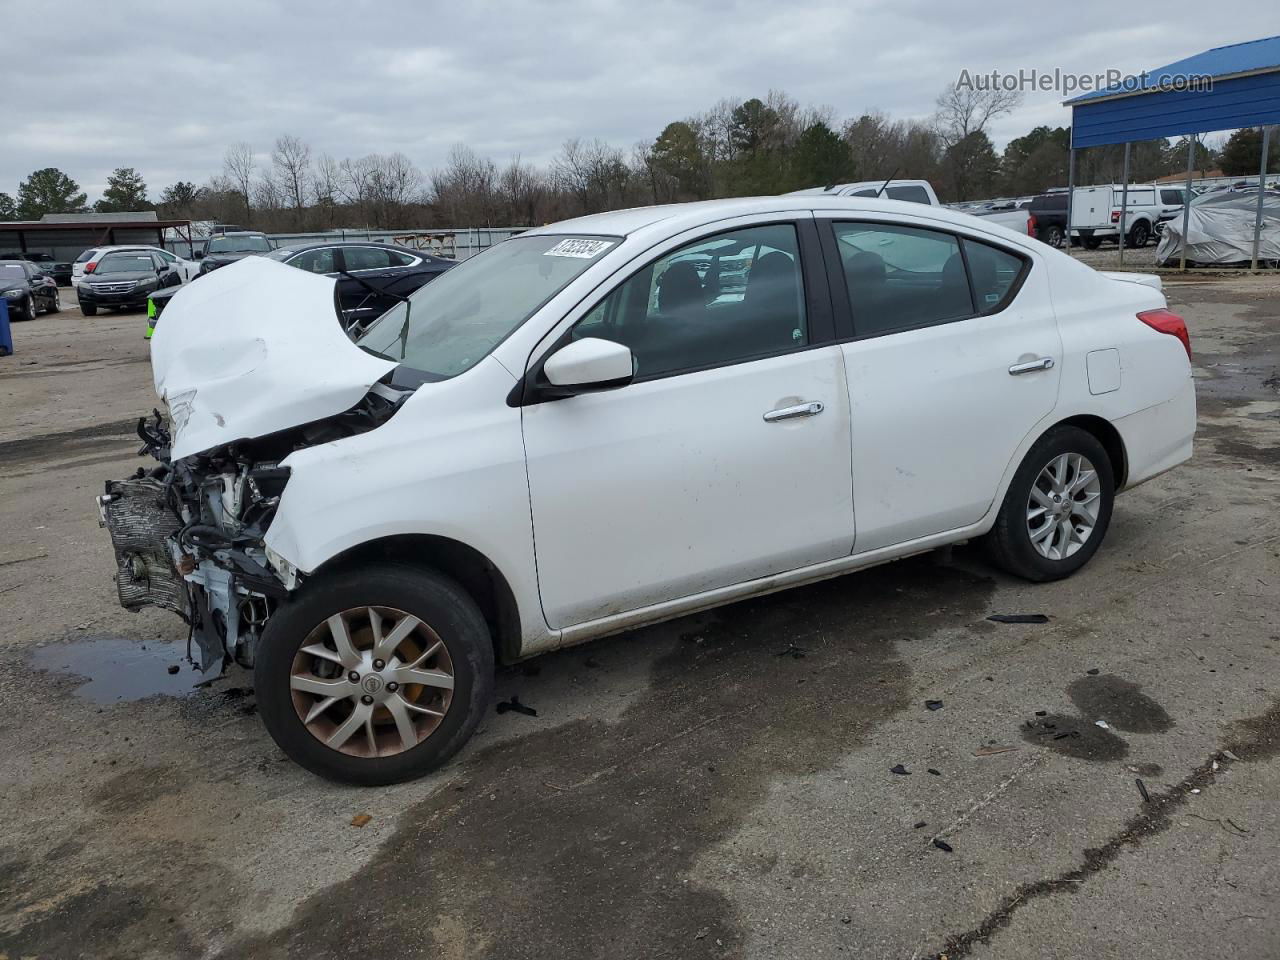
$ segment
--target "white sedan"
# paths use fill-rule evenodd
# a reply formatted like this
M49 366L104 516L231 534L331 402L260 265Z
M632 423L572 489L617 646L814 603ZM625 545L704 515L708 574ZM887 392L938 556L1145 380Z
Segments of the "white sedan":
M435 768L460 748L491 704L495 660L510 660L966 540L981 539L1000 568L1037 582L1074 573L1102 546L1117 494L1189 458L1196 415L1187 327L1168 309L1156 277L1102 274L1030 238L945 209L878 199L793 196L632 209L536 228L459 265L390 310L352 345L333 321L333 281L256 257L215 272L174 300L152 344L156 386L172 417L172 436L157 422L152 447L167 466L145 478L113 483L101 506L116 540L122 603L166 605L189 615L207 662L233 658L254 667L260 714L279 745L308 770L363 785L399 781ZM146 515L157 540L142 551L137 534Z

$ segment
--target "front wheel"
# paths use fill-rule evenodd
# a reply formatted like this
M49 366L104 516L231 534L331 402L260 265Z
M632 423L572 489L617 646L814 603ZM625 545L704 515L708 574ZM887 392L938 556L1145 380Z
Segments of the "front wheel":
M96 304L91 304L81 303L80 306L81 311L84 316L91 317L97 315L97 308Z
M329 779L359 785L382 785L419 777L442 765L470 738L493 697L494 651L485 619L470 596L453 581L434 573L390 563L315 579L274 613L263 635L254 672L259 711L270 735L291 759L312 772Z
M1128 245L1132 248L1142 248L1146 246L1149 240L1150 235L1149 226L1144 222L1140 221L1131 228L1128 239Z
M984 539L991 560L1007 572L1031 581L1041 582L1065 578L1080 569L1098 549L1111 519L1114 496L1114 471L1106 450L1094 436L1075 426L1058 426L1049 431L1032 446L1013 478L991 532Z

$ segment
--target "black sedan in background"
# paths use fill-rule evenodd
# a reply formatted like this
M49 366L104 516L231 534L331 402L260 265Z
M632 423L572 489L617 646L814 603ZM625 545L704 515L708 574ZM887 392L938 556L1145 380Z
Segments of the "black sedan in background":
M336 243L316 243L296 245L274 251L268 257L307 271L332 277L337 281L340 307L345 328L365 325L428 282L455 265L456 261L437 257L419 250L380 243L347 241Z
M72 272L72 266L70 262L57 262L51 254L44 253L11 251L0 253L0 260L26 260L30 262L42 273L53 278L61 286L67 286L71 284Z
M60 305L57 284L53 279L40 271L36 265L24 259L0 260L0 294L6 302L10 320L34 320L40 310L50 313L58 312Z
M147 306L149 296L159 288L181 285L182 280L177 268L169 264L153 251L143 249L114 251L103 255L92 274L82 281L77 292L81 311L86 316L94 316L100 307L129 308L140 309Z
M200 260L201 264L198 275L202 276L214 270L250 256L259 256L271 253L273 248L267 236L261 232L251 231L229 231L214 235L206 239L202 248L195 253L196 259Z

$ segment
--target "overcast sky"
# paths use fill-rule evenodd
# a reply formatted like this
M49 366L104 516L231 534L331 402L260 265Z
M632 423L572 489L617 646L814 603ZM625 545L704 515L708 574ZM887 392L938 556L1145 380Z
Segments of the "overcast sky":
M1151 68L1212 47L1266 36L1276 0L1241 0L1220 11L1180 0L1153 5L1077 0L1052 4L988 5L860 0L820 3L738 0L666 2L430 3L413 0L150 2L139 0L53 4L0 0L4 35L0 190L16 196L18 182L37 167L58 166L97 199L111 168L130 165L142 171L154 198L175 179L203 182L220 169L227 144L247 140L265 162L275 136L289 132L337 158L401 151L427 172L459 141L502 163L517 154L537 163L550 159L567 137L602 138L626 147L655 137L666 123L704 110L722 98L746 99L779 88L804 104L829 105L842 120L877 108L897 117L927 117L940 90L966 70L1060 69L1080 73ZM1023 106L991 128L997 148L1038 124L1067 125L1070 116L1057 93L1027 93Z

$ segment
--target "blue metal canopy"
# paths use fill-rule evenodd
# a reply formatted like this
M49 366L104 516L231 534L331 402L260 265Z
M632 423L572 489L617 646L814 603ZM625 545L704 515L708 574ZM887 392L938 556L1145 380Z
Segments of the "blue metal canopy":
M1090 92L1065 102L1072 107L1072 148L1078 148L1280 123L1280 35L1216 48L1146 72L1104 90ZM1211 78L1196 89L1196 78Z

